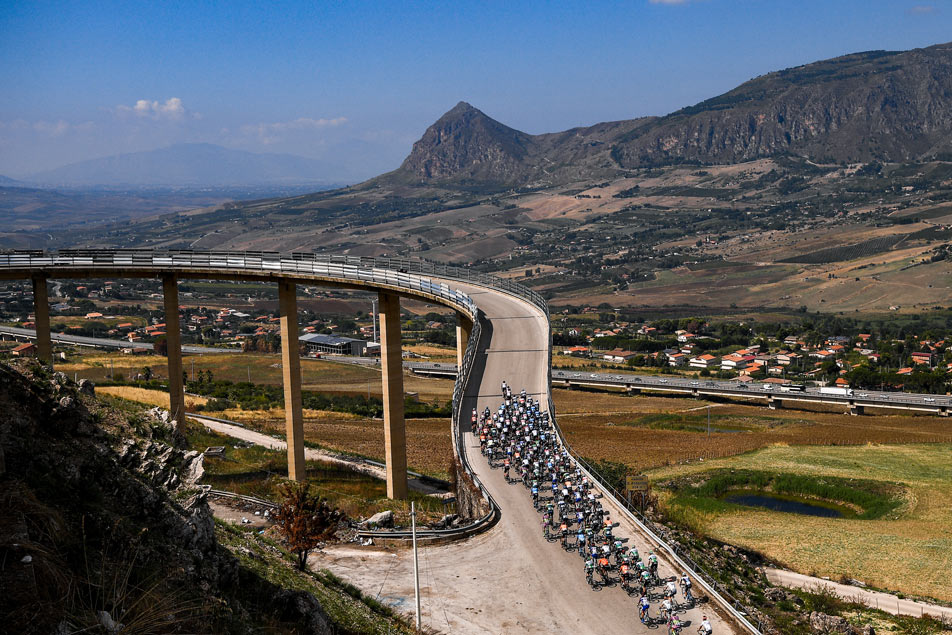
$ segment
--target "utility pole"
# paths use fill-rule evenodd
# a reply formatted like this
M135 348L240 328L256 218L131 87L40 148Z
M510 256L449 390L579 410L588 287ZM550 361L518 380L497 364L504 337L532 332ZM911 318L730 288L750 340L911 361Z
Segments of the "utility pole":
M710 404L708 404L707 409L707 436L710 437L710 433L711 413L711 408Z
M414 583L415 593L415 604L416 610L415 614L416 620L416 629L419 634L421 627L421 611L418 560L415 517L415 502L411 502L411 526L412 534L413 556Z

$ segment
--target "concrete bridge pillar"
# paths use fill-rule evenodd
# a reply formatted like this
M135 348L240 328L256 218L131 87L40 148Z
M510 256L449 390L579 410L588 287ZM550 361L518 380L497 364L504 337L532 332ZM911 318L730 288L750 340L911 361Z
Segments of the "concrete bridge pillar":
M175 275L166 275L162 277L166 331L169 397L170 401L169 410L172 418L180 424L184 424L185 410L180 325L177 280Z
M772 410L782 409L782 401L771 396L768 399L768 408Z
M401 332L399 295L380 291L379 298L380 335L384 419L387 490L388 497L392 499L406 499L408 494L407 475L406 438L404 411L404 399Z
M286 433L288 457L288 478L295 481L304 481L306 476L301 385L301 376L297 316L296 285L291 281L279 280L279 318L281 342L284 395L286 418Z
M457 346L457 367L460 372L462 371L463 359L467 345L473 326L472 322L467 316L460 312L457 312L457 324L456 328Z
M865 414L864 407L863 405L858 405L851 403L849 407L849 414L856 416L861 416Z
M45 277L34 277L32 280L36 337L35 342L37 350L37 358L45 364L52 365L53 361L52 354L49 307L47 281Z
M641 393L641 389L630 386L626 386L626 392L630 395L640 395Z

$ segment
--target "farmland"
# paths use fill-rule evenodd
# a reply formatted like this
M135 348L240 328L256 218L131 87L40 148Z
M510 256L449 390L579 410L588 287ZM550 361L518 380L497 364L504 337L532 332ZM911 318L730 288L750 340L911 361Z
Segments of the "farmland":
M952 473L948 468L952 453L949 444L867 445L855 447L774 445L755 452L705 462L661 468L647 473L654 482L689 475L698 476L713 469L749 469L807 475L865 479L899 484L909 490L899 516L875 520L797 516L794 523L789 513L739 508L716 511L669 509L674 516L688 519L693 526L712 538L754 550L797 571L834 578L849 577L862 580L872 586L952 602L952 585L946 573L952 560Z

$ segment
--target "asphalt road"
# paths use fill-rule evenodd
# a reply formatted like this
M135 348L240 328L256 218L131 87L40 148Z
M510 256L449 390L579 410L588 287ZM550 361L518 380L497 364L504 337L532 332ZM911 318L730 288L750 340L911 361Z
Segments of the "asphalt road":
M489 532L494 535L461 554L457 566L468 568L486 589L505 589L511 596L501 601L495 592L488 594L484 612L498 613L497 620L507 619L506 632L566 632L605 635L612 633L656 633L658 629L647 629L637 619L636 598L627 596L618 586L595 592L585 582L582 559L575 553L563 551L557 543L549 543L542 537L541 516L532 506L528 492L522 485L506 483L501 470L490 469L485 458L480 454L478 440L468 434L466 450L471 464L502 510L501 521ZM548 324L545 316L534 307L513 297L465 285L459 285L484 311L492 329L480 383L465 394L464 412L470 412L474 406L481 411L487 406L494 410L501 400L500 384L505 379L516 392L524 388L535 398L548 402ZM630 539L646 557L652 546L616 511L611 518L622 523L616 532ZM691 622L685 632L695 631L703 613L695 608L682 614L682 618ZM732 627L707 611L718 634L734 632ZM661 575L675 575L675 570L662 560ZM652 606L651 615L657 616L657 604Z

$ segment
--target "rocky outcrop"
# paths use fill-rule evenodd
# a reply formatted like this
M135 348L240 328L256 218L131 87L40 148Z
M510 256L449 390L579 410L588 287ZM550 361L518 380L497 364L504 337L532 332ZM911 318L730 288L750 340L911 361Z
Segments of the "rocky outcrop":
M832 616L815 611L810 613L809 621L811 629L816 633L829 634L837 633L847 635L859 635L859 633L845 618L837 616Z
M0 524L0 559L7 563L0 578L0 611L5 631L27 633L118 632L132 623L149 632L253 632L256 624L293 624L297 632L329 634L332 624L311 594L278 588L239 566L238 560L217 542L215 522L203 490L193 486L202 473L202 453L180 450L152 436L149 425L103 405L60 372L49 376L42 366L23 364L19 370L0 363ZM149 620L165 620L153 629Z
M439 180L450 178L502 183L507 183L524 171L522 165L528 154L532 139L530 135L508 127L491 118L467 103L460 102L426 130L422 138L415 143L411 152L399 170L412 179Z

